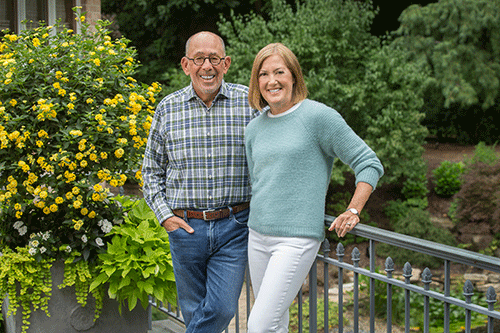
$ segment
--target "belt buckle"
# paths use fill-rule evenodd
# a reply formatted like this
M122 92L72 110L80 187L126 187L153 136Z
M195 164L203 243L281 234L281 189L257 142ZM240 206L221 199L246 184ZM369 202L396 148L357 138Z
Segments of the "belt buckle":
M206 214L206 213L210 213L215 211L215 209L211 209L203 211L203 218L205 221L209 221L209 219L207 219Z

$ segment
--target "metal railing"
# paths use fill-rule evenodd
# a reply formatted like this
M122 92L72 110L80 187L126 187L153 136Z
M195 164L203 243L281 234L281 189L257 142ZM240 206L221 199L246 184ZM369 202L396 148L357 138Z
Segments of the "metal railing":
M326 239L322 246L322 254L318 254L309 274L309 300L314 300L315 305L318 298L317 267L318 263L322 263L324 268L324 283L323 287L324 311L323 325L328 332L330 312L329 307L329 272L331 267L336 267L338 271L338 327L335 332L344 333L344 300L343 285L344 271L351 271L353 275L353 293L350 302L353 307L353 324L352 331L356 333L360 332L358 322L359 318L360 286L359 277L366 276L369 280L369 302L370 312L369 317L370 333L375 333L375 282L379 281L387 285L386 294L387 332L391 333L393 325L392 320L393 311L392 307L393 287L401 287L404 291L405 304L404 315L404 327L405 333L410 333L410 293L416 293L423 296L423 333L429 332L430 322L430 315L429 311L431 298L443 303L443 333L450 333L450 312L451 305L457 306L462 309L464 321L463 330L467 333L471 333L472 312L487 316L486 327L488 333L493 333L494 319L500 319L500 312L493 309L498 296L491 285L485 293L487 305L473 304L472 299L474 292L471 280L466 280L463 289L464 300L451 296L451 264L456 263L500 274L500 258L490 256L409 236L370 226L359 224L350 233L357 236L367 238L369 242L369 269L359 267L360 255L358 248L354 248L351 255L352 264L344 262L344 248L340 242L337 246L336 259L330 257L330 245ZM442 291L431 290L432 272L426 267L421 276L421 284L412 284L410 280L412 276L412 268L409 262L403 266L403 280L393 277L394 264L389 256L385 263L385 275L376 272L375 251L376 242L388 244L395 247L414 251L444 260L444 275ZM239 324L247 318L251 308L251 288L249 283L245 283L244 289L246 306L236 314L232 327L236 333L245 332L240 326L247 327ZM161 302L156 303L151 300L151 304L178 321L183 322L177 306L174 312L171 305L163 306ZM309 310L309 333L316 333L318 325L317 307L310 303ZM301 291L298 296L298 319L299 333L303 332L302 308L303 296ZM330 225L335 217L325 215L325 224Z

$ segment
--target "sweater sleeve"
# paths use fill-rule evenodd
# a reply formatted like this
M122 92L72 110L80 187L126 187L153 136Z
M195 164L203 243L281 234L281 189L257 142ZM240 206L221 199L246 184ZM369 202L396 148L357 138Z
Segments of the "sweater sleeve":
M356 184L359 182L365 182L369 184L375 189L379 179L383 175L384 171L383 166L373 150L356 134L337 111L320 103L312 102L314 106L314 119L311 125L314 128L312 132L324 153L329 156L337 157L354 171L356 179Z

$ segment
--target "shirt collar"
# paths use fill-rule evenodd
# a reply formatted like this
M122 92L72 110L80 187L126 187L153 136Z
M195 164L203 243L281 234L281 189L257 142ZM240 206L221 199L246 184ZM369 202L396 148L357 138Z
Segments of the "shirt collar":
M223 80L222 81L221 86L218 93L214 98L214 102L220 98L229 98L231 94L231 90L228 84ZM199 96L196 94L191 81L189 88L186 93L187 100L190 100L194 98L198 98L199 100Z

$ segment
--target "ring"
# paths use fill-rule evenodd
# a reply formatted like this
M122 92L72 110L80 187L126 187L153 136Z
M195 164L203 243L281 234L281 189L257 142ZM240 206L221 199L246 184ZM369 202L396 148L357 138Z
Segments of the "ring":
M352 224L350 223L346 223L346 225L350 226Z

